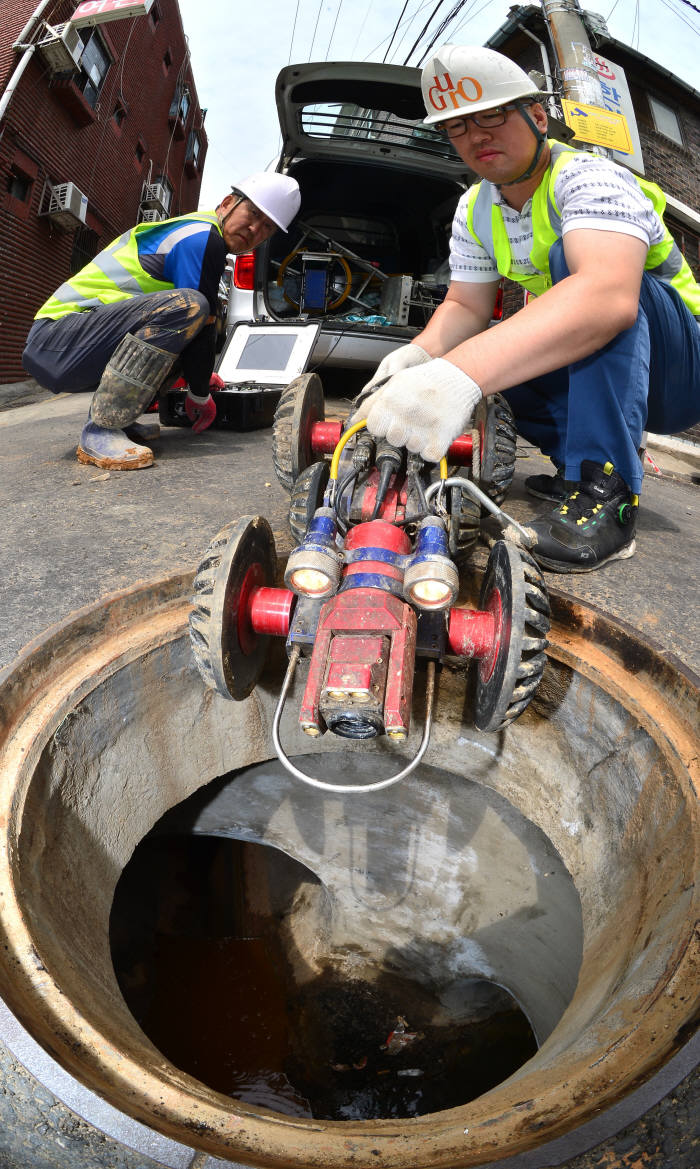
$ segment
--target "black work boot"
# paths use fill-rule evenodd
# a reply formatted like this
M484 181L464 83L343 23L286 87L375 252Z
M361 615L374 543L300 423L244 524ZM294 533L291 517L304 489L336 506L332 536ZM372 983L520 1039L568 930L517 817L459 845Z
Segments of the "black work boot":
M635 552L634 536L639 497L631 493L626 483L609 462L604 465L585 459L581 465L581 481L559 506L527 525L537 536L537 542L530 551L540 565L552 571L567 573L591 571L612 560L630 558Z
M558 503L564 501L577 487L577 481L565 480L558 469L555 475L540 474L527 477L524 481L524 485L529 494Z

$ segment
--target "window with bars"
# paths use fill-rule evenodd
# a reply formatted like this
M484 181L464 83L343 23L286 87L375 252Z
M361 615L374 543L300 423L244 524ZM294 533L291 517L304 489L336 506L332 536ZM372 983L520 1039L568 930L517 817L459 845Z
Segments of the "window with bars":
M95 108L100 93L111 64L111 58L103 40L96 28L86 27L78 30L85 46L80 61L80 71L75 82L90 106Z

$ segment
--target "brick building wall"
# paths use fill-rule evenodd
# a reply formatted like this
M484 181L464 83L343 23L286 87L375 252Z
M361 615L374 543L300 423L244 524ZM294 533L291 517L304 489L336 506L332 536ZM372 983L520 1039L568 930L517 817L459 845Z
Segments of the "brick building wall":
M34 52L10 100L0 126L0 262L4 276L0 286L0 383L21 380L27 376L21 365L22 348L35 313L52 291L139 218L143 183L164 177L171 188L170 216L197 209L207 142L176 0L156 0L148 16L105 23L96 28L106 53L100 90L91 92L86 73L54 75L38 50ZM36 0L4 0L0 45L0 93L4 92L21 55L11 47L37 6ZM86 223L66 229L38 212L48 201L48 184L73 183L88 198ZM54 25L64 22L76 8L76 0L58 0L42 13ZM28 37L33 43L47 32L42 21ZM176 91L180 100L180 117L171 112Z

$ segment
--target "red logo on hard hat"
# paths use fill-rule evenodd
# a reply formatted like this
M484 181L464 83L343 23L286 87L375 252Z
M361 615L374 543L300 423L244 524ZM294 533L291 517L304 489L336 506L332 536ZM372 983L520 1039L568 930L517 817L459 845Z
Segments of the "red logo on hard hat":
M482 87L477 79L465 76L460 78L456 86L447 71L444 75L444 85L435 74L434 84L428 91L429 100L435 111L442 111L449 108L449 102L454 109L459 109L461 102L468 103L479 100L483 93ZM473 93L466 91L465 86L473 89Z

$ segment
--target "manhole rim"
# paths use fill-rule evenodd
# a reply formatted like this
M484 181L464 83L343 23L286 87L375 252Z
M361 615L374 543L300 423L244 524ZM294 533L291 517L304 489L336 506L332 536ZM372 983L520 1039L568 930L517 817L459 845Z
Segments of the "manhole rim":
M95 615L107 606L115 627L123 631L125 621L133 635L127 648L122 641L120 653L105 651L102 642L103 671L90 673L84 693L97 686L111 673L121 668L129 658L140 658L158 643L174 641L185 635L185 624L189 606L188 593L192 575L188 573L155 582L142 582L93 606L87 606L50 629L27 648L15 663L0 675L0 691L20 668L30 670L40 662L50 660L54 673L51 677L51 687L56 697L56 658L49 647L58 639L74 639L82 629L94 642ZM289 1138L293 1129L300 1135L324 1132L326 1145L336 1133L338 1147L331 1163L344 1164L343 1144L350 1139L359 1151L358 1144L380 1141L389 1142L398 1137L396 1121L342 1122L314 1122L234 1105L225 1097L219 1097L195 1080L185 1076L198 1089L186 1098L197 1101L199 1148L210 1150L219 1156L228 1151L240 1156L243 1151L232 1135L232 1146L224 1131L231 1125L264 1126L264 1134L251 1134L250 1146L244 1150L250 1157L261 1156L273 1156L273 1146L278 1146L290 1157ZM465 1127L477 1135L482 1124L494 1123L490 1117L478 1122L473 1102L449 1113L435 1113L406 1123L414 1137L423 1136L430 1149L425 1149L426 1165L484 1165L485 1146L483 1140L470 1151L463 1150ZM181 1141L183 1136L181 1110L163 1089L163 1080L152 1076L137 1064L132 1067L118 1048L112 1047L109 1054L121 1065L122 1077L128 1088L137 1080L148 1080L151 1089L146 1094L142 1087L133 1111L125 1114L169 1137ZM30 782L37 755L56 728L37 721L37 710L41 703L41 687L37 687L24 706L22 714L34 744L32 749L20 751L19 773L25 773L26 782ZM23 946L15 943L15 957L20 963L23 976L33 994L38 966L31 942L31 932L20 907L16 906ZM105 1039L98 1032L90 1033L90 1027L78 1012L74 1012L75 1028L66 1028L63 1016L56 1017L51 1007L51 1020L58 1019L54 1031L63 1032L68 1043L75 1043L75 1035L81 1033L88 1052ZM48 971L41 971L38 1003L46 1009L52 998L65 1007L65 998ZM550 654L565 661L572 657L571 630L560 631L555 621ZM494 1154L512 1153L514 1157L526 1150L544 1149L545 1145L521 1138L505 1148L502 1132L498 1141L490 1145ZM548 1136L547 1143L565 1137L569 1122L562 1119ZM687 683L698 688L695 675L679 662L678 666ZM446 1146L443 1139L450 1133L462 1137L458 1150L453 1144ZM69 683L63 690L62 704L69 708L76 703L70 699L71 692ZM68 672L75 678L81 674L75 652ZM576 606L582 625L586 626L586 613L592 612L589 606ZM659 1057L657 1071L663 1071L666 1060L678 1058L667 1049L665 1058ZM153 595L160 598L159 621L153 621ZM500 1091L501 1085L478 1099L482 1102ZM546 1092L539 1096L538 1104L546 1113ZM133 621L138 612L143 612L138 636L134 635L139 623ZM588 1121L585 1111L578 1120L579 1129L585 1126ZM672 667L676 664L668 654L663 654L664 664ZM683 950L683 957L689 957L690 931ZM594 1108L606 1107L606 1101L597 1096ZM387 1150L383 1164L397 1163ZM93 653L100 657L100 646L93 644ZM598 613L595 621L610 620ZM113 632L107 621L108 641ZM93 1084L87 1084L87 1091L96 1090ZM622 623L614 622L616 630L622 629ZM183 1081L183 1073L177 1072L177 1079ZM9 859L4 849L3 864ZM674 766L682 760L676 755ZM126 1065L130 1074L123 1074Z

